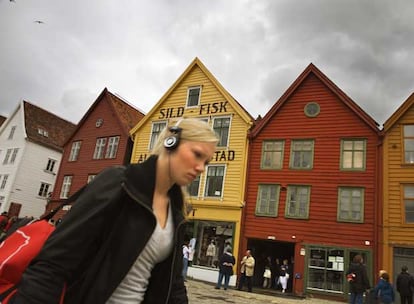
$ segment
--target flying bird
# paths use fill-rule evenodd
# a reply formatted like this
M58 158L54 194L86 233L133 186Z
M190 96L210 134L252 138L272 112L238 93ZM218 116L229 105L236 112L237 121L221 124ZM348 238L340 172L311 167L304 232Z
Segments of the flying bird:
M44 22L40 20L36 20L33 22L40 24L44 24Z

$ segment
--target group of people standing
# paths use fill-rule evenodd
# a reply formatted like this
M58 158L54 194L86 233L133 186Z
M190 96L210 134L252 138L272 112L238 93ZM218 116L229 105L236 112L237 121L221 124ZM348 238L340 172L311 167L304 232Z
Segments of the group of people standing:
M367 271L363 262L363 257L357 253L354 257L347 272L347 279L350 284L350 293L349 304L362 304L365 291L367 298L367 303L373 303L390 304L395 302L395 296L394 287L390 280L389 274L384 270L379 270L379 278L375 286L371 288L368 277ZM395 286L400 295L400 304L413 304L414 280L413 276L408 273L408 266L403 266L400 273L397 277Z

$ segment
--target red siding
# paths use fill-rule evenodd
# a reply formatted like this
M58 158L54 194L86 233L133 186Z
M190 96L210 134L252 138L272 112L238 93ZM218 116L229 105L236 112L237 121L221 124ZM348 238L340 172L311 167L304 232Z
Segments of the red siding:
M275 235L277 240L292 241L292 235L296 236L296 242L336 245L354 247L364 247L365 241L369 240L373 245L374 239L374 214L376 203L376 176L378 132L374 130L358 116L344 103L317 77L312 72L297 88L289 97L251 143L249 171L247 190L247 201L245 209L245 237L266 239L268 235ZM286 196L287 190L281 190L277 218L257 217L255 211L258 183L279 183L283 185L294 184L311 185L311 192L309 214L309 219L305 220L284 218ZM365 187L365 201L364 220L362 224L341 223L337 222L337 208L338 186L352 186ZM365 138L367 142L366 170L362 172L348 172L340 171L340 140L345 137L352 137ZM314 161L312 170L289 170L290 145L292 139L306 139L314 139ZM262 141L268 139L285 139L283 169L276 171L266 171L260 170L260 165ZM320 114L314 118L306 117L303 110L305 105L313 100L320 104Z

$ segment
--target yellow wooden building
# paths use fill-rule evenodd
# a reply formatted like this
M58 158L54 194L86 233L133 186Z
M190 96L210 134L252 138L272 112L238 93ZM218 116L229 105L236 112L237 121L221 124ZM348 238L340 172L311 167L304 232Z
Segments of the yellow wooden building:
M409 272L414 274L414 92L390 117L384 124L383 133L383 202L382 214L383 224L382 234L383 244L383 268L389 271L393 282L395 282L396 277L401 271L401 267L404 265L408 266Z
M217 281L217 263L226 246L232 246L234 256L238 257L241 219L245 192L248 146L247 134L254 121L247 111L229 94L198 58L195 58L187 68L150 111L130 132L134 142L131 163L142 162L150 155L151 149L158 136L169 120L176 120L182 117L195 117L208 121L220 137L220 141L215 155L203 174L188 187L190 195L189 199L192 209L188 214L187 236L194 248L194 253L192 265L189 270L189 276L210 281Z

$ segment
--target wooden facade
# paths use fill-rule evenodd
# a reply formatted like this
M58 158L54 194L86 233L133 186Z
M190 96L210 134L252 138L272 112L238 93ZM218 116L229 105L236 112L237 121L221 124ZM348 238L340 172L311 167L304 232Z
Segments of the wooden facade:
M414 273L414 154L414 94L411 94L407 99L384 123L383 135L383 231L382 248L383 256L383 268L388 270L394 282L396 277L400 272L403 265L408 266L409 272Z
M379 150L378 146L380 138L378 124L316 67L311 63L294 82L251 132L246 200L241 246L252 250L256 258L255 285L261 285L263 261L268 255L272 258L287 259L291 266L288 290L296 294L312 293L342 298L346 297L348 285L345 278L345 272L352 257L358 253L363 253L373 281L373 271L378 265L377 249L378 203ZM345 160L353 153L359 153L361 163L349 168ZM363 150L346 151L345 147L350 143L360 143ZM273 156L266 160L265 154L272 150ZM275 163L268 168L267 161Z
M162 129L171 121L181 118L194 117L207 120L213 127L218 121L225 121L228 127L228 139L218 147L216 153L205 172L201 174L198 184L192 191L189 200L193 210L188 215L189 222L187 234L187 239L192 239L195 251L193 263L188 275L212 281L217 279L217 261L223 251L226 241L230 242L235 254L237 254L242 210L244 199L244 189L246 177L247 156L248 146L247 133L252 124L253 119L223 87L207 69L199 59L195 58L183 73L144 118L130 131L134 141L134 145L131 163L144 161L151 153L150 142L156 131ZM214 167L223 169L222 184L214 193L207 193L206 186L209 170ZM215 254L211 260L207 259L206 252L207 247L213 241L216 247ZM189 96L194 96L193 92L200 95L190 107Z
M56 182L56 186L51 197L51 201L48 207L50 209L75 192L91 180L97 174L105 168L115 165L129 164L132 148L132 142L129 136L129 130L144 117L143 113L135 108L119 97L111 93L105 88L88 110L78 124L76 129L65 145L61 163ZM97 144L100 139L102 144L102 153L99 157L95 155ZM117 145L116 152L112 155L107 155L111 145ZM74 147L79 144L77 155L78 156L74 157ZM55 217L58 218L64 215L64 209ZM67 185L64 187L64 180Z

